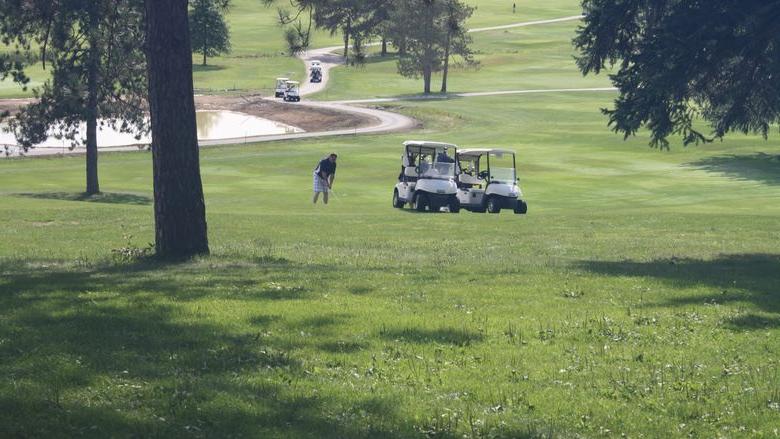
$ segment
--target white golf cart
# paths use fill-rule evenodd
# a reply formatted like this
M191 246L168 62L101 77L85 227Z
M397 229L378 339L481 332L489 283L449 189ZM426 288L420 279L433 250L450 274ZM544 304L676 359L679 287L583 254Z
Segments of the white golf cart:
M276 98L283 98L287 87L286 86L287 81L289 81L289 78L279 77L281 78L276 78L275 95Z
M297 81L290 81L286 81L286 86L283 97L284 101L289 102L300 102L300 83Z
M499 213L503 209L511 209L518 214L525 214L527 210L527 203L521 199L522 193L518 185L515 151L492 148L480 148L478 149L462 149L457 152L458 172L457 182L458 186L457 197L462 208L475 212Z
M427 209L436 213L445 207L452 213L458 213L460 205L456 196L457 191L456 176L456 145L444 143L421 141L408 141L404 143L401 171L393 193L393 207L402 209L407 202L415 211L423 211Z

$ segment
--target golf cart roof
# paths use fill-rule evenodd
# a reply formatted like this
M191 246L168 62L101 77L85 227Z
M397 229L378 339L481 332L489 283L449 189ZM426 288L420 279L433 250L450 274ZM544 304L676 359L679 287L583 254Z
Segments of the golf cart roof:
M287 84L292 85L298 85L301 83L298 81L293 81L287 80L289 81L286 81Z
M311 64L314 65L319 65L321 62L318 60L311 60Z
M285 82L289 80L289 78L283 77L279 77L275 79L278 81L285 81Z
M515 151L505 149L495 148L468 148L458 150L458 155L471 156L480 156L490 154L515 154Z
M413 146L417 146L433 148L457 148L457 146L453 144L437 142L425 141L406 141L402 144L406 147Z

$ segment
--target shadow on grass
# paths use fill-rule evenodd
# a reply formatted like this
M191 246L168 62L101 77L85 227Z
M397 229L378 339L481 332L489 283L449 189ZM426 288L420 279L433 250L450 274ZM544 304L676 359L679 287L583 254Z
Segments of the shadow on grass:
M731 328L738 330L761 330L772 329L780 327L780 316L771 317L767 317L755 314L748 314L730 319L728 323Z
M75 268L58 265L57 261L38 261L0 260L0 295L11 293L29 293L28 299L54 292L77 294L86 291L109 291L119 294L134 294L142 292L164 298L172 298L179 301L192 301L208 296L217 299L256 301L277 301L303 299L313 292L294 281L284 282L279 280L287 278L299 268L289 263L279 263L275 260L265 263L263 258L250 258L261 277L283 272L283 276L273 276L275 281L267 282L245 277L246 264L235 264L227 263L218 270L214 269L208 276L201 276L203 267L175 261L163 261L152 258L143 258L131 263L104 263L89 267ZM65 301L72 297L63 297Z
M322 350L330 353L349 354L365 349L368 346L362 343L347 341L339 341L337 342L333 342L323 343L317 346Z
M40 193L23 193L15 194L15 196L37 199L88 202L115 204L142 205L152 205L153 199L147 196L123 193L102 193L94 195L88 195L84 193L50 192L42 192Z
M477 342L481 342L485 337L481 334L466 329L450 328L431 329L411 328L405 328L401 329L385 329L380 332L380 336L387 340L396 340L409 342L419 344L431 343L448 344L458 346L467 346Z
M711 157L685 164L685 166L720 174L739 180L750 181L755 181L771 185L780 185L780 155L775 154L757 153L746 155L730 155Z
M615 276L631 276L660 278L676 286L685 287L703 285L716 288L719 293L708 296L700 295L674 298L661 305L680 306L708 303L749 302L766 312L780 314L780 254L733 254L726 255L710 260L670 258L646 262L638 261L584 261L579 264L580 268L597 273ZM734 318L730 323L734 328L755 329L778 324L776 318L769 319L748 317Z
M373 287L361 285L356 285L358 286L350 286L348 289L349 292L354 295L365 295L371 293L375 290Z
M149 260L136 263L83 266L48 260L0 260L0 359L0 437L238 437L371 438L423 437L430 432L441 438L463 437L462 427L437 424L436 407L424 405L412 416L403 411L406 395L354 391L349 382L321 377L314 367L322 360L306 352L349 355L370 348L370 343L343 337L341 327L355 317L345 312L326 315L316 309L296 319L259 312L245 316L247 326L233 325L202 305L218 304L224 294L232 300L258 300L253 291L261 291L269 285L294 286L296 269L308 275L312 267L289 265L248 268L239 261L212 259L176 265ZM462 346L483 340L483 335L463 329L407 329L384 331L379 337L407 340L416 343L444 343ZM507 425L496 437L537 437ZM326 336L314 344L298 334L315 331ZM195 306L187 301L202 297L208 298Z
M348 314L343 313L341 314L334 314L311 317L299 321L298 325L303 328L320 332L327 331L332 327L338 325L343 324L349 320L351 316Z
M363 404L360 398L317 392L315 383L304 384L308 376L299 357L306 341L293 337L261 337L253 328L233 329L196 309L180 305L181 301L208 294L218 299L220 292L231 289L247 269L234 268L220 278L204 280L197 265L146 262L126 265L66 269L49 261L0 261L0 375L6 377L0 384L0 423L3 436L18 437L84 436L101 437L381 437L408 437L415 434L414 420L399 416L397 406L378 397ZM270 314L249 318L254 325L281 325L286 334L331 326L349 318L345 313L290 322ZM347 352L360 346L337 344L332 349ZM354 412L356 418L343 418L342 412ZM277 275L292 268L285 266Z
M193 64L193 73L202 72L208 72L221 71L226 69L226 67L219 65L214 65L208 64L204 66L202 63L196 63L198 64Z

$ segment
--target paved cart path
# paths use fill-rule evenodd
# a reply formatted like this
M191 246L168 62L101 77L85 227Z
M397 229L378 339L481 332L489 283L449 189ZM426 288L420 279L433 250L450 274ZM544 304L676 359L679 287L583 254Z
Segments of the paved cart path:
M560 93L612 92L617 89L609 86L601 88L575 88L512 90L485 92L455 93L443 95L419 95L400 97L331 101L307 101L287 104L322 108L353 113L375 119L376 123L364 127L320 132L309 132L202 141L198 143L202 146L226 145L335 136L384 133L408 130L415 126L417 121L397 113L364 107L359 105L416 100L438 100L473 97L530 94ZM325 91L330 79L330 69L346 64L344 57L334 52L343 50L343 46L333 46L306 51L298 56L306 66L306 78L300 89L302 97ZM573 21L583 19L582 15L518 23L498 26L470 29L472 33ZM48 148L38 147L28 151L27 155L83 154L83 150L79 149L71 151L63 148ZM308 79L310 62L316 60L321 62L323 78L321 83L311 83ZM99 148L103 151L135 151L141 149L137 146ZM0 156L4 155L0 146Z

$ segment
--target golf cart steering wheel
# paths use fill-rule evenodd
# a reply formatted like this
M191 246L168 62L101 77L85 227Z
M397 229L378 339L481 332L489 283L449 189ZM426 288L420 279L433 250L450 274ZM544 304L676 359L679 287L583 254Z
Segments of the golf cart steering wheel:
M489 172L487 171L481 171L478 175L479 178L485 180L487 180L489 175Z

